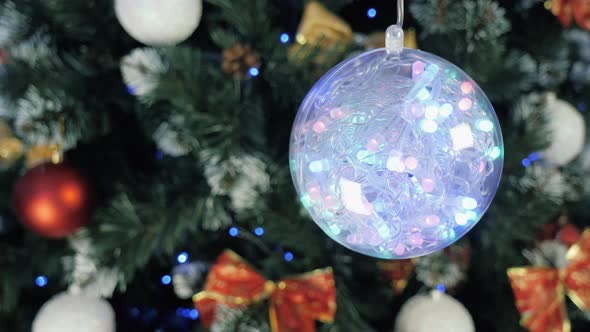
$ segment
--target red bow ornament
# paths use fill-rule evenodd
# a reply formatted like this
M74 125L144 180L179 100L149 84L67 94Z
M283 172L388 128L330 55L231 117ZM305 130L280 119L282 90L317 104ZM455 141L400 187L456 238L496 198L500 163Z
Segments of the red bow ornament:
M562 269L558 269L543 267L524 267L512 268L508 270L508 276L516 301L517 308L521 314L521 324L532 332L571 332L571 327L565 308L565 294L582 310L587 311L590 306L590 230L586 230L582 235L579 242L571 247L567 252L568 265Z
M213 323L218 305L222 304L234 308L244 307L270 298L270 324L273 332L315 332L315 320L326 322L333 321L336 310L336 291L333 273L330 268L318 270L304 274L283 279L277 283L267 280L237 254L227 249L216 261L207 278L204 290L193 297L193 301L201 316L201 321L205 327L209 327Z
M570 27L574 18L579 26L586 30L590 31L590 0L553 0L550 5L550 8L553 14L558 17L559 20L564 27Z

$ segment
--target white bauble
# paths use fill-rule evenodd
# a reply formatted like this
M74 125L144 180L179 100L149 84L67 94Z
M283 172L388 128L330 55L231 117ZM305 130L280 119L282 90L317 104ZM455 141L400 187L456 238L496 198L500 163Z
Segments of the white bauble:
M114 332L116 328L115 325L115 315L113 309L107 301L94 297L64 293L57 295L44 304L38 313L33 322L32 332Z
M543 155L546 161L551 164L557 166L562 166L567 164L573 160L582 152L585 142L585 130L586 126L583 116L570 104L562 100L556 98L555 93L547 93L545 110L548 117L550 129L552 133L552 141L550 147L544 151Z
M198 26L200 22L202 14L202 0L115 0L115 9L118 20L125 30L136 40L150 46L168 46L175 45L190 37Z
M475 332L474 321L464 306L452 297L434 290L431 294L414 296L404 304L396 320L395 332Z

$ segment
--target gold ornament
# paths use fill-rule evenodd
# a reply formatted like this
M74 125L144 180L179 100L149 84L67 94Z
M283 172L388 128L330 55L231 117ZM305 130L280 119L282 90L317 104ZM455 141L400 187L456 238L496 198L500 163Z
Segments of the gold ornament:
M36 145L29 148L26 153L26 164L28 168L32 168L36 166L44 163L50 161L55 164L59 163L63 160L63 156L60 147L56 143L51 145Z
M384 48L386 39L385 32L375 32L368 35L366 40L364 43L365 48L369 50L379 48ZM415 29L411 28L404 31L404 48L418 49Z
M28 168L32 168L43 163L50 162L54 164L58 164L63 162L63 153L62 144L58 142L59 143L54 143L40 144L32 146L27 149L26 156L26 165ZM63 116L59 118L60 140L63 138L65 131L65 120Z
M297 61L304 59L319 49L319 53L314 59L314 63L321 63L330 60L331 56L341 53L352 40L353 36L353 31L349 24L316 1L311 1L305 7L296 37L296 42L289 50L290 56Z
M3 168L10 166L22 156L23 150L23 146L20 140L13 136L12 132L7 124L3 122L0 122L0 167Z
M5 167L9 166L16 161L22 156L23 148L21 141L13 137L8 138L0 138L0 167Z
M4 122L0 121L0 138L11 137L13 136L12 132L9 126Z

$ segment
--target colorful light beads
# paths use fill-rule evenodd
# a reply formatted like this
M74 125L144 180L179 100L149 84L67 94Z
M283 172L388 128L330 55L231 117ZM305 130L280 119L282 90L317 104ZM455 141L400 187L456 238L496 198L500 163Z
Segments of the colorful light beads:
M333 239L352 250L374 257L397 259L426 255L450 245L470 230L484 214L494 197L501 176L503 160L503 145L499 123L489 100L473 80L457 67L443 59L421 51L406 49L398 56L388 55L385 49L376 49L347 60L330 71L314 86L305 99L296 117L291 136L290 158L292 176L301 201L316 223Z

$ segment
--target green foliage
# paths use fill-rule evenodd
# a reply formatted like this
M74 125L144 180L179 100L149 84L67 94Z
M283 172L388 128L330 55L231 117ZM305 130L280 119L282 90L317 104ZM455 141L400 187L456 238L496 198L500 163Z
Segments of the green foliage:
M350 299L348 294L342 290L337 293L337 308L338 308L334 322L330 324L326 324L320 331L325 332L351 332L360 331L373 332L375 331L368 323L364 321L360 313Z
M133 279L136 271L146 265L155 256L171 256L181 243L201 229L209 229L216 230L228 224L230 218L224 216L216 198L207 196L206 186L202 190L187 187L186 179L180 174L171 174L158 181L144 181L141 185L138 183L131 187L139 189L129 190L120 187L120 194L114 197L108 205L99 209L92 227L92 236L96 257L106 265L118 268L124 277L122 288ZM150 191L139 190L149 184ZM180 191L183 195L179 196Z
M474 52L479 45L477 44L491 44L507 32L510 28L510 24L505 17L505 10L492 0L478 0L474 1L466 0L455 1L439 0L423 0L410 3L410 10L412 14L419 22L425 35L447 35L451 38L457 35L462 35L461 40L468 46L466 52ZM465 45L456 45L459 47Z
M198 254L197 259L211 264L224 248L233 248L271 280L330 266L336 277L338 309L335 322L321 325L320 331L341 332L390 330L399 304L419 288L416 279L403 296L395 296L379 275L375 259L354 254L323 235L301 208L291 182L288 166L289 133L296 110L310 87L335 64L361 49L359 45L335 45L326 51L306 44L297 51L276 41L286 28L278 15L286 9L303 9L305 1L235 0L207 0L204 19L195 36L181 46L154 50L166 68L154 74L155 87L141 97L128 95L121 76L120 60L139 46L118 25L110 1L33 0L29 1L4 1L0 9L0 40L9 55L0 84L1 117L13 124L19 137L28 143L38 143L61 134L61 120L65 123L63 139L72 163L89 172L96 182L97 210L88 228L96 261L121 273L120 296L133 296L131 290L149 288L154 273L169 270L173 255L181 248ZM551 140L541 94L549 86L572 101L590 103L589 84L569 81L573 61L585 61L579 45L574 48L552 16L539 6L504 8L493 0L416 0L407 3L419 34L420 47L448 59L474 77L494 103L503 126L505 167L498 195L483 220L470 235L473 256L466 287L460 290L481 331L518 331L518 315L505 273L508 267L528 264L520 252L534 246L538 229L567 209L574 223L587 226L590 181L585 180L588 166L581 160L562 169L549 168L539 163L525 169L520 162L531 153L544 150ZM42 272L49 277L55 293L66 285L61 258L70 254L66 241L46 241L26 233L16 222L10 207L11 188L23 165L19 163L0 175L0 215L10 222L9 232L0 239L0 320L29 320L36 304L28 303L32 277ZM259 77L236 78L222 71L223 51L237 44L248 45L259 57ZM233 310L226 320L217 324L215 331L268 331L268 304L262 303L242 310ZM256 199L251 205L237 208L233 202L236 187L242 179L255 180L262 172L267 183L240 189ZM183 148L179 156L153 156L163 146L158 134L164 123L173 143ZM559 171L574 194L556 191L552 180ZM355 5L352 0L327 0L322 2L333 11ZM254 171L234 161L252 158L264 165ZM226 236L229 226L240 229L237 239ZM550 35L538 33L538 25L548 23ZM288 264L282 257L289 250L297 258ZM256 237L251 230L264 226L265 236ZM584 317L572 315L577 325L584 326ZM545 15L527 15L541 9Z
M227 26L228 30L242 37L242 40L263 41L268 37L268 32L271 31L271 22L267 19L267 15L273 15L272 8L267 0L250 1L246 0L206 0L210 3L216 6L221 10L218 15L212 17L213 22ZM266 13L263 15L260 13Z
M0 314L13 312L19 308L20 299L24 291L33 287L34 277L43 274L53 283L62 284L62 280L61 257L65 255L69 252L64 243L45 240L33 235L27 235L23 237L22 242L4 242L0 243L0 269L2 276L0 287ZM46 255L50 251L52 255Z
M42 7L40 8L46 16L51 17L55 28L55 35L75 40L81 43L92 43L105 40L100 38L96 38L97 34L104 34L113 31L113 26L120 30L117 26L112 7L111 1L80 1L46 0L41 2Z
M533 62L530 56L514 49L507 50L505 37L511 26L507 19L505 10L492 0L464 0L458 1L436 0L413 1L410 5L410 11L419 23L422 30L420 35L423 40L420 44L423 48L451 61L458 65L478 82L492 100L512 100L525 90L530 89L536 78L537 64Z

